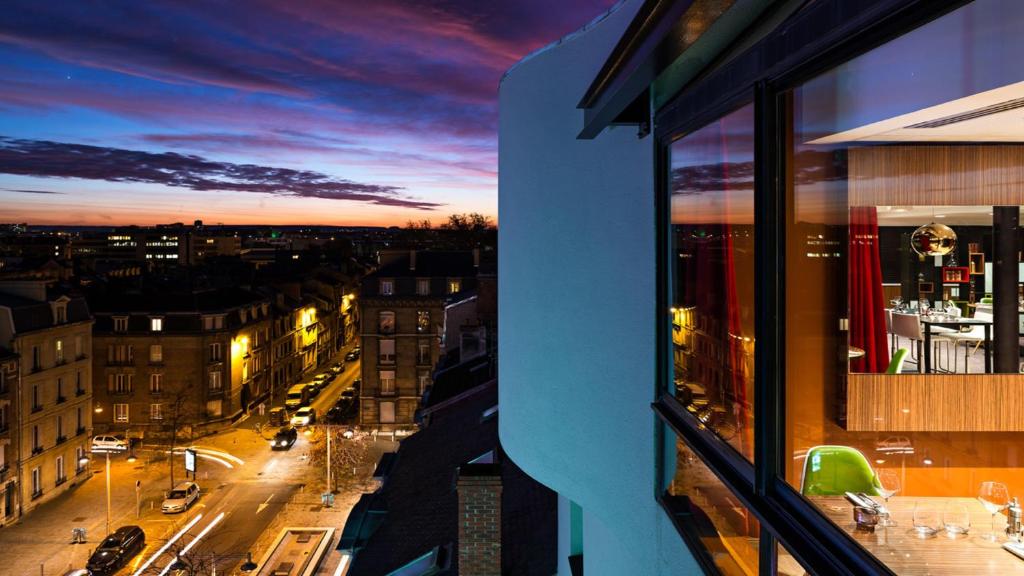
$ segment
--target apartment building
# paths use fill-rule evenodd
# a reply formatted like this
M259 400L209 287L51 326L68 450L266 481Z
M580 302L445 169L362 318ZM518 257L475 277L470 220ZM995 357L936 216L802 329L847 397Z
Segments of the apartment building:
M135 438L167 435L172 427L208 430L227 425L270 391L271 303L269 298L238 288L176 294L121 294L94 297L95 321L93 368L100 386L96 389L96 427L109 431L126 432Z
M468 297L475 291L479 257L477 252L397 251L381 253L379 269L363 279L359 303L362 333L360 420L363 425L392 429L412 426L422 393L430 385L432 370L439 358L445 306Z
M16 519L42 503L57 497L87 476L81 461L86 454L92 427L92 401L91 330L93 322L85 298L64 292L37 281L9 281L0 284L0 373L0 523Z

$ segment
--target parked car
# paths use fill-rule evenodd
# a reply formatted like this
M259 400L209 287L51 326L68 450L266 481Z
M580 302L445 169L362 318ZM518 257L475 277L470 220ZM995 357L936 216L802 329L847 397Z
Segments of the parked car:
M269 410L269 424L272 426L282 426L286 424L287 420L287 413L284 407L275 407Z
M308 404L311 395L309 391L309 387L305 384L297 384L289 388L286 397L285 408L289 410L295 410Z
M318 396L322 388L314 382L311 382L304 385L308 388L308 394L310 398L314 398L314 397Z
M355 361L359 359L361 351L359 348L355 348L348 353L347 353L345 357L345 361Z
M357 397L357 391L353 388L349 388L342 391L339 397L338 404L345 403L349 403L354 402Z
M291 425L295 427L303 427L312 424L316 422L316 410L311 407L302 407L291 417Z
M360 377L358 377L353 380L352 384L352 388L356 390L357 392L361 387L362 381Z
M86 569L93 575L101 575L112 574L126 564L145 547L145 533L139 526L122 526L106 537L99 545L88 560Z
M129 444L125 437L120 435L98 435L93 437L92 442L92 451L96 452L117 451L127 451Z
M331 366L331 370L336 374L343 372L345 368L345 364L342 362L336 362Z
M288 449L296 442L298 434L296 428L288 424L286 424L280 428L271 441L271 446L273 450Z
M161 508L162 512L167 513L184 512L198 499L200 491L199 486L194 482L182 482L169 492L163 502Z

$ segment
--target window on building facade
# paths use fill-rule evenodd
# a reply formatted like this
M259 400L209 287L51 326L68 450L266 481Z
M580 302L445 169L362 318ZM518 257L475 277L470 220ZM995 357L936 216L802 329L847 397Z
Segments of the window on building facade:
M395 339L382 339L378 341L379 349L379 353L378 364L393 364L396 358L395 351Z
M430 312L426 310L417 311L417 333L429 333L430 329Z
M39 467L34 467L31 472L32 482L32 497L35 498L39 497L43 493L41 471Z
M380 392L381 395L392 395L396 393L395 384L395 370L385 370L379 372Z
M65 360L64 353L64 344L62 339L56 339L55 342L55 364L63 364Z
M66 399L64 388L64 384L63 377L58 377L56 380L56 387L57 403L63 403Z
M418 395L422 396L426 389L430 384L431 377L430 375L430 371L425 369L419 369L417 373L418 383Z
M75 344L74 354L76 359L80 359L84 358L83 340L81 335L76 335L74 340Z
M382 311L378 313L379 319L379 334L394 334L396 329L396 314L392 311Z
M150 327L151 331L155 332L159 332L163 330L163 318L157 317L153 317L155 318L150 318Z
M417 365L432 365L431 344L430 339L420 338L417 343Z
M67 322L67 309L66 304L57 304L55 307L56 324L63 324Z
M134 362L133 345L119 344L112 344L108 346L108 361L110 364L121 365L130 364Z
M416 294L419 295L425 296L430 294L430 279L422 278L416 280Z
M389 401L383 401L379 403L379 414L381 423L395 423L395 402Z
M40 350L38 346L32 346L32 371L40 370L42 367L41 361Z
M753 105L748 105L676 140L671 146L670 185L671 243L672 247L671 308L674 383L673 392L687 409L749 459L753 452L754 326L754 298Z
M40 396L40 391L38 385L32 385L32 411L35 412L42 410L42 402Z
M33 453L40 452L42 451L42 446L40 437L40 433L38 425L33 425L32 430L32 447Z
M63 424L63 415L56 415L56 433L57 443L61 442L65 439L64 435Z
M454 294L460 292L462 284L460 279L448 279L447 284L447 290L448 294Z
M82 372L77 370L76 375L75 390L77 396L82 396L85 392L84 384L82 378Z
M208 387L210 391L220 391L222 388L222 375L220 371L210 371L208 379Z
M162 391L162 385L163 373L150 373L150 394L160 394Z
M163 419L163 413L162 404L158 403L151 403L150 406L150 420L155 421L159 421Z
M119 423L129 423L129 404L123 403L115 403L113 407L114 422Z
M0 405L0 432L4 432L8 429L9 423L8 409L8 405Z
M86 452L84 446L78 446L75 453L76 475L84 472L87 466Z
M108 391L112 394L129 394L132 392L133 376L132 374L117 373L119 374L108 374Z
M957 536L961 527L984 543L989 532L1005 539L1005 516L985 512L1007 502L998 493L1024 498L1024 471L1018 447L1024 439L1024 414L1014 408L1024 382L1020 340L1022 320L1021 208L1024 204L1024 125L1019 121L1024 69L1010 61L1024 51L1024 4L978 0L799 85L788 95L789 141L786 199L786 379L787 481L840 527L856 536L843 492L864 492L879 501L889 498L890 535L908 530ZM873 539L864 546L898 574L934 561L928 546L911 546L894 556L892 544ZM948 569L964 573L996 565L1004 552L996 546ZM945 553L967 556L966 544ZM952 509L954 532L946 514Z
M394 281L389 279L387 280L382 279L379 284L380 294L386 296L390 296L394 294Z
M66 481L66 476L63 456L57 456L55 460L55 471L56 475L55 484L59 485Z
M115 332L127 332L128 328L128 317L113 317L113 328Z
M217 342L210 344L209 348L210 352L209 359L214 362L222 360L221 344Z
M163 363L162 345L158 344L154 344L150 346L149 355L149 359L150 363Z
M224 325L224 316L220 315L216 316L202 316L203 330L216 330L223 329Z

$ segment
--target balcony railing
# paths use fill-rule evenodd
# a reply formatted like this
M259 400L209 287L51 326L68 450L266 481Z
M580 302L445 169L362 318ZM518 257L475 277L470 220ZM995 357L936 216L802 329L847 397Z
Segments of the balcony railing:
M57 397L56 402L57 404L61 404L67 401L67 397L61 395Z
M67 441L67 437L62 435L56 438L55 444L58 445L62 444Z
M76 397L84 396L86 394L86 390L84 388L80 388L75 391Z
M55 482L55 486L59 486L66 482L67 481L67 477L65 476L63 477L57 478Z
M31 450L32 455L36 455L41 454L44 450L45 449L41 446L36 446Z
M42 411L44 406L40 405L35 405L31 407L31 411L32 413L36 413Z
M31 500L36 500L42 496L43 492L40 488L39 490L33 492L31 496Z
M76 430L76 436L84 434L86 432L86 428L83 426L79 426Z

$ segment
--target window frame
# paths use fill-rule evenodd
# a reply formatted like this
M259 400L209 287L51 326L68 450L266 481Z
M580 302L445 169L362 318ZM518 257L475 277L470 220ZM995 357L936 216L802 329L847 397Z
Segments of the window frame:
M776 544L785 546L798 562L814 572L837 574L890 574L894 573L833 523L785 481L784 342L785 223L779 219L787 192L782 178L786 155L787 101L790 91L815 76L897 38L969 2L965 0L870 0L854 5L835 0L824 0L801 9L744 51L713 68L679 92L654 114L657 277L655 317L657 357L653 410L665 427L658 427L658 447L673 433L682 438L762 524L759 573L774 574L777 568ZM745 98L755 103L755 234L758 251L755 255L755 336L759 345L755 354L754 463L748 462L716 434L703 428L669 392L672 381L671 331L669 286L671 270L670 153L671 143L688 132L700 128L742 105ZM664 450L658 449L655 495L699 560L703 552L686 533L686 519L672 514L661 488L666 466ZM718 572L701 563L706 573Z

